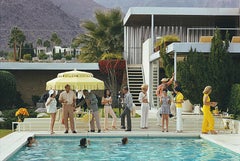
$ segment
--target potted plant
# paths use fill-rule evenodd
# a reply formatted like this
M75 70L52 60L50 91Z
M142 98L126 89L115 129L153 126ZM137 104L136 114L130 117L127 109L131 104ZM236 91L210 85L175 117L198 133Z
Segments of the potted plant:
M15 116L19 117L18 118L18 122L23 122L25 117L28 116L29 116L28 110L25 108L20 108L16 111Z
M165 47L164 48L170 44L174 42L180 42L180 38L176 35L168 35L164 36L156 41L154 51L155 52L159 51L161 47Z

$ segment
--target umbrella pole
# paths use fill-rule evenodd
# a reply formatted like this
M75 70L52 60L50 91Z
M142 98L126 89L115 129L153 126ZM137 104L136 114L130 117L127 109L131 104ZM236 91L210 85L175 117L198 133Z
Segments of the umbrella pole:
M90 129L91 131L90 126L90 110L88 110L89 114L89 118L88 116L89 120L89 132L91 132Z

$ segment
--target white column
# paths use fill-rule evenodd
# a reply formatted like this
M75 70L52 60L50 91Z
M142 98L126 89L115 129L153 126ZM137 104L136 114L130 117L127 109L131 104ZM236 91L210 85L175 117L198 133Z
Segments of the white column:
M153 86L152 88L153 82L152 80L153 76L153 67L152 62L148 62L150 63L149 74L148 74L150 79L149 80L149 100L152 106L153 104L154 106L153 95ZM151 46L150 50L149 57L154 53L154 41L155 43L154 39L155 41L154 36L154 15L151 15Z
M155 35L154 31L155 33L154 28L155 28L154 25L154 15L151 15L151 32L152 46L152 53L151 54L155 53L153 52L154 50L153 51L154 48L155 39Z
M125 25L124 28L124 51L123 56L125 60L127 60L126 64L127 62L128 64L127 50L128 47L127 38L128 40L127 35L127 29Z
M176 82L177 78L177 54L175 50L174 52L174 79Z

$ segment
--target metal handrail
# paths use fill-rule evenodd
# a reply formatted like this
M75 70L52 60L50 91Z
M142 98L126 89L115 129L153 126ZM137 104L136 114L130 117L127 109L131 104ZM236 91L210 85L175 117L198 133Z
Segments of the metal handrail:
M128 70L128 65L126 60L126 67L125 65L126 69L126 73L127 81L127 85L130 93L129 83Z
M231 30L235 31L233 30L240 31L240 28L219 28L213 27L215 28L211 27L213 28L209 27L211 28L187 28L187 42L189 42L190 30L210 30L208 31L212 30L213 31L217 29L222 30L227 30L225 31Z

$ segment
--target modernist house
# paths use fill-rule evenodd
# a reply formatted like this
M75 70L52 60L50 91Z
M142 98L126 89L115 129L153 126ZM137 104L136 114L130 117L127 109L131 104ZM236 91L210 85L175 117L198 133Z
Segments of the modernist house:
M69 54L74 54L74 49L69 47L54 46L55 53L60 53L58 52ZM76 55L80 55L80 51L81 53L80 48L76 48L75 51L75 53Z
M158 59L160 58L159 52L154 53L154 44L157 37L173 34L179 36L181 41L177 43L173 43L167 46L167 54L173 54L174 58L174 64L175 76L177 69L177 56L183 53L187 53L191 48L195 49L199 52L209 53L211 44L211 42L204 42L198 41L205 36L212 36L217 27L222 32L228 31L230 34L230 38L234 40L230 43L229 52L232 53L240 53L240 35L239 31L240 19L240 12L239 8L185 8L139 7L134 7L129 9L124 18L124 57L127 61L130 72L128 70L129 84L130 90L134 93L138 89L132 84L136 84L136 81L132 81L131 79L134 75L133 71L139 70L138 73L142 72L142 81L150 85L149 88L149 100L154 106L158 106L157 100L155 93L156 88L159 83L159 63Z
M75 51L76 56L77 55L80 55L81 51L80 48L72 49L74 48L68 47L64 47L66 48L59 46L54 46L55 53L59 53L59 52L67 54L69 54L73 55ZM36 55L38 56L39 53L46 53L48 55L52 55L52 51L49 52L46 47L37 47L36 50Z

